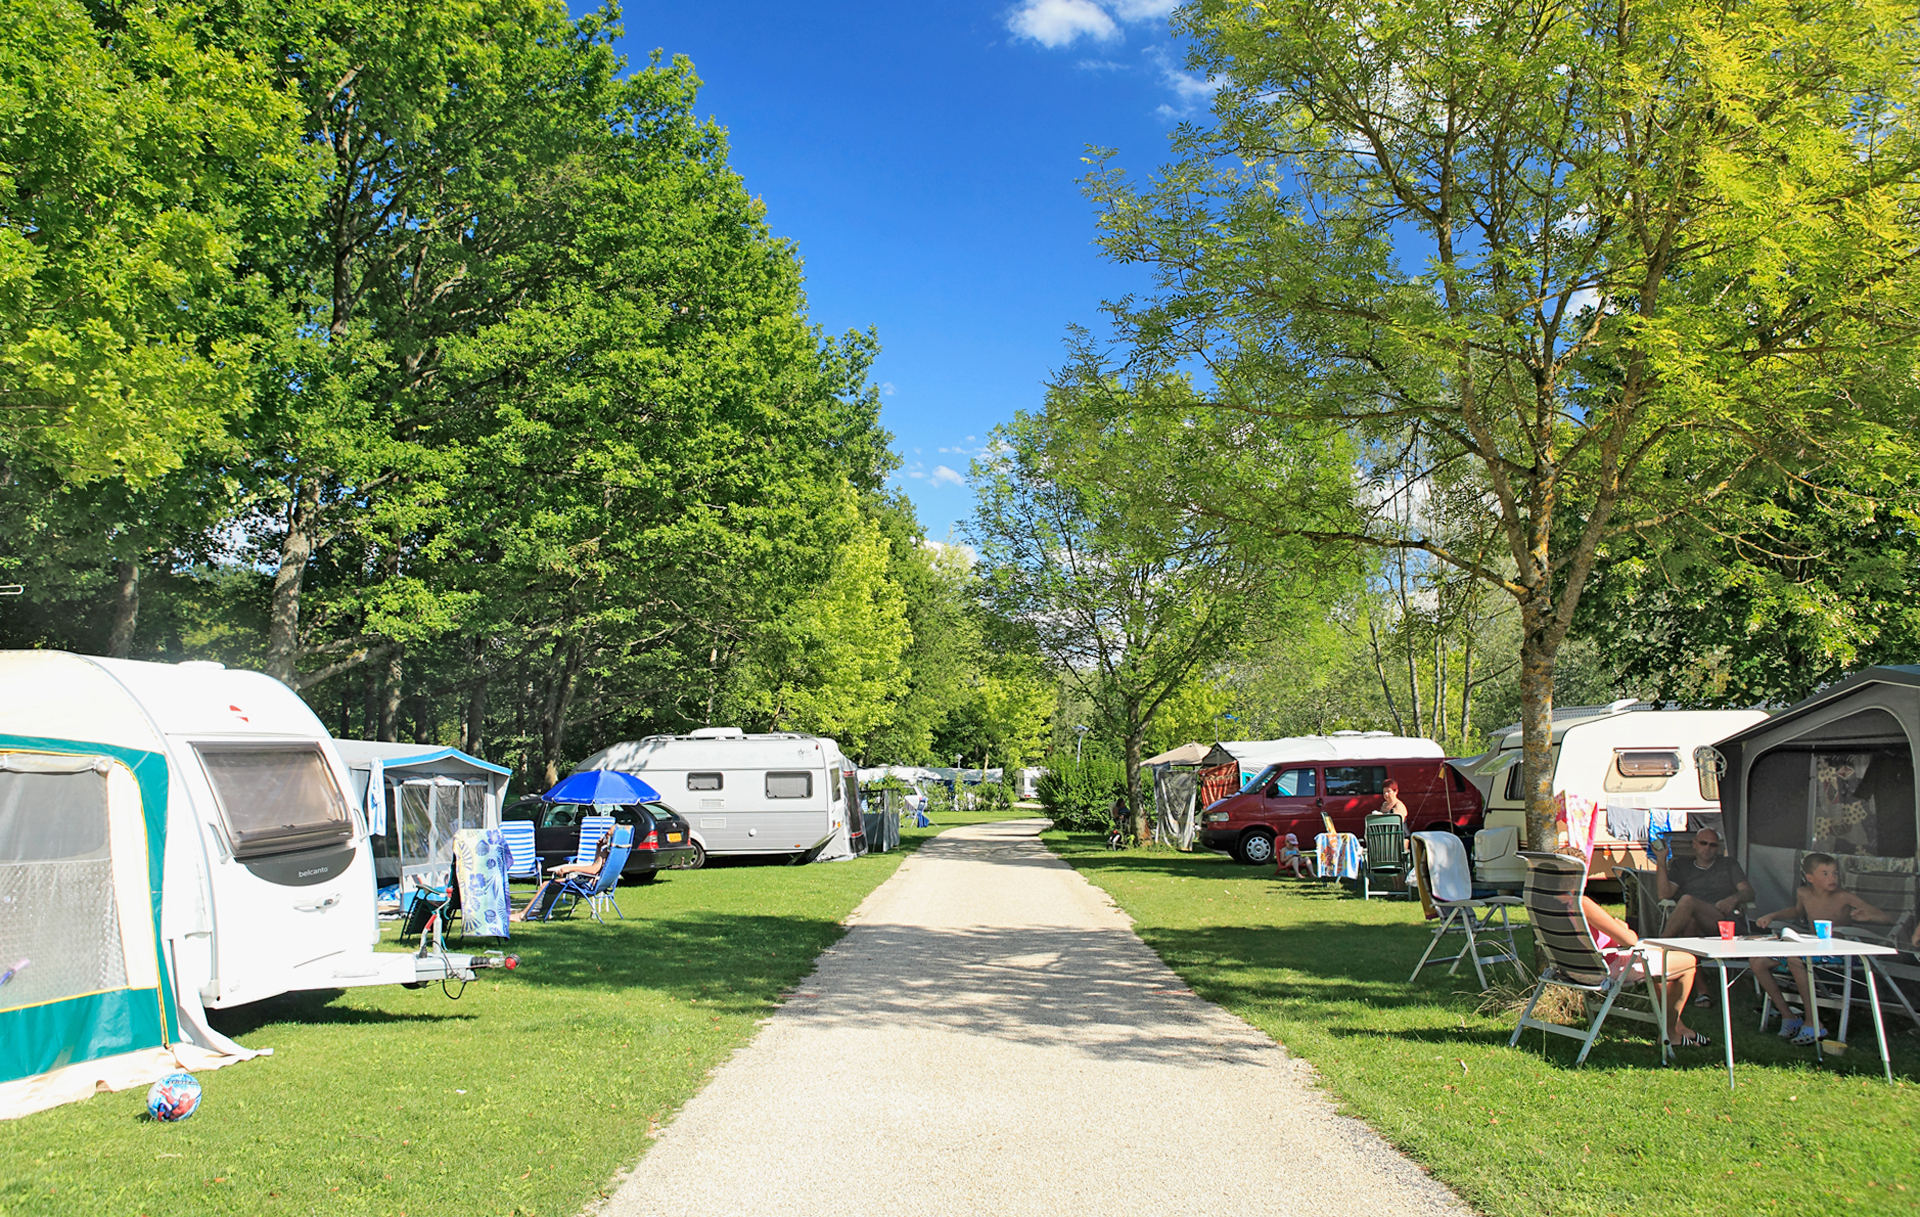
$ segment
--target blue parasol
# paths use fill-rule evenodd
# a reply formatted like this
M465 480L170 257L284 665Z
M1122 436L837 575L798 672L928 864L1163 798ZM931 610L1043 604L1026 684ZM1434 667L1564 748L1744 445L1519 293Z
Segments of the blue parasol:
M541 796L546 802L576 804L612 804L619 805L658 801L660 796L651 786L637 776L619 771L593 770L576 773L564 779Z

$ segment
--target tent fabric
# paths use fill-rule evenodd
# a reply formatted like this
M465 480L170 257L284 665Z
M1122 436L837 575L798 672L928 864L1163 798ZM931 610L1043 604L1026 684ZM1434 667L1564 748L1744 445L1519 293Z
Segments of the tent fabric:
M366 769L371 762L379 761L386 769L429 768L444 772L451 766L466 766L478 771L510 777L510 769L482 760L451 746L410 744L396 742L335 739L335 748L350 769Z
M1196 742L1190 742L1147 759L1142 763L1148 765L1198 765L1209 755L1211 748Z
M58 1106L87 1099L97 1093L140 1088L178 1071L201 1072L232 1064L248 1057L229 1055L178 1042L172 1046L141 1049L69 1065L46 1072L0 1084L0 1120L16 1119Z
M1154 770L1153 790L1157 837L1160 841L1173 844L1182 851L1191 851L1198 826L1196 802L1197 780L1193 770L1176 768L1171 765L1155 765Z

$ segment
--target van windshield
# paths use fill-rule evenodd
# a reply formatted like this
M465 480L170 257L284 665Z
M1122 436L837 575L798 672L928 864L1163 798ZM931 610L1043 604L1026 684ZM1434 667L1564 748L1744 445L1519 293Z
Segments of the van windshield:
M196 746L224 817L237 859L325 846L351 839L352 831L347 807L317 746L275 745L271 746Z

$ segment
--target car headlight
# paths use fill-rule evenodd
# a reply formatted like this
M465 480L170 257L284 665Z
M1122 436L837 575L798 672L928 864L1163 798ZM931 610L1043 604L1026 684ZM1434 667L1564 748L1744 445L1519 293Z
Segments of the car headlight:
M1218 823L1227 821L1230 817L1230 813L1226 812L1209 812L1205 818L1207 823Z

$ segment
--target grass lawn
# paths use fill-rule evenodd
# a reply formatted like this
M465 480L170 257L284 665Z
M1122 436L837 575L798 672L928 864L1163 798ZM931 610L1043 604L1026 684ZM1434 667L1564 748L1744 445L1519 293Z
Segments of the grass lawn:
M0 1215L192 1214L575 1214L648 1146L648 1132L670 1117L843 932L841 921L915 846L944 828L997 817L949 812L934 829L903 828L901 852L812 866L720 865L617 891L626 920L596 926L581 909L571 921L515 927L519 971L485 973L454 1003L436 987L415 991L390 987L290 996L214 1015L222 1031L275 1055L202 1075L204 1106L187 1123L160 1126L144 1119L144 1090L106 1095L0 1125ZM698 1180L662 1180L663 1187L698 1187Z
M1896 1084L1884 1082L1868 1016L1856 1015L1846 1062L1815 1067L1812 1052L1757 1033L1751 982L1735 982L1736 1091L1727 1087L1718 1008L1689 1010L1688 1024L1715 1037L1713 1049L1682 1051L1676 1067L1661 1069L1647 1026L1613 1019L1581 1070L1569 1067L1578 1043L1534 1032L1508 1050L1515 1014L1482 1016L1470 967L1462 980L1431 968L1412 985L1406 980L1431 936L1414 901L1361 899L1211 855L1152 850L1108 852L1096 836L1055 832L1045 841L1133 916L1139 933L1200 995L1233 1011L1315 1065L1333 1097L1488 1215L1910 1213L1920 1210L1920 1047L1908 1022L1888 1022ZM1220 1128L1206 1133L1209 1153L1231 1162L1234 1133ZM1264 1148L1240 1145L1252 1170L1266 1171Z

